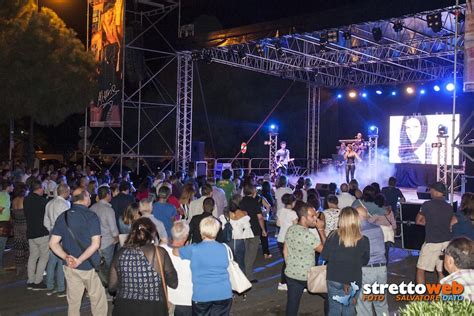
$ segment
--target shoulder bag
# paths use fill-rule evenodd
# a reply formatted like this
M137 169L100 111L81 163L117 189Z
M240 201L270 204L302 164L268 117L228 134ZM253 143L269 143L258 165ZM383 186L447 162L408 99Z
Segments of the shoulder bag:
M91 265L97 273L103 286L106 288L108 287L109 275L108 271L108 267L106 265L106 261L99 248L98 253L99 251L100 261L98 266L95 265L90 256L87 260ZM71 236L83 253L88 248L83 245L76 237L74 233L69 226L68 221L68 212L70 211L66 211L65 214L65 220L66 226Z
M163 262L162 264L161 256L159 252L159 246L155 246L155 255L158 261L159 269L160 270L159 272L161 277L163 289L164 299L167 303L167 305L168 311L169 311L171 307L168 298L168 294L165 276L164 271Z
M233 256L232 251L228 245L223 244L226 248L228 256L229 264L227 269L232 288L232 290L240 294L250 289L252 286L251 282L247 278L243 272L242 272L237 263L233 260Z
M319 266L314 266L309 269L307 276L307 288L310 293L328 293L327 284L327 265L317 265ZM333 237L336 231L332 231L326 239L326 244L329 239Z

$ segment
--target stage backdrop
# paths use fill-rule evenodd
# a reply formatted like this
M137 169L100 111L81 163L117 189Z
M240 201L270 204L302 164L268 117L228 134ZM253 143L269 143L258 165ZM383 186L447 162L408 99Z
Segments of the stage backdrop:
M90 107L90 127L120 127L121 122L120 111L122 99L122 79L123 71L122 67L123 49L123 32L124 0L93 0L93 7L92 33L91 42L91 48L99 65L98 69L99 77L99 91L97 99Z

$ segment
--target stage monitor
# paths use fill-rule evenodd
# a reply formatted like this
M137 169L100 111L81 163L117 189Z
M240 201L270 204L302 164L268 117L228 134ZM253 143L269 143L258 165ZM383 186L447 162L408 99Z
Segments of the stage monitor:
M438 156L438 148L433 148L433 144L438 142L438 132L440 125L447 127L447 145L448 149L447 160L447 164L451 165L451 138L453 134L452 127L452 115L446 114L438 115L390 116L390 130L389 159L390 163L437 164ZM456 119L454 135L457 136L459 132L460 120L460 115L456 113ZM459 151L456 147L454 161L455 165L459 165Z

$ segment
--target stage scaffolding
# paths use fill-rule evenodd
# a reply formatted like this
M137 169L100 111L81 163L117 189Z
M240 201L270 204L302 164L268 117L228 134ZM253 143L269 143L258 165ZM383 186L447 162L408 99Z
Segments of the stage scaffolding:
M308 87L308 112L306 148L307 170L311 172L317 171L319 159L319 144L320 94L322 89L401 84L407 82L426 82L453 78L454 68L454 54L458 53L457 73L460 78L463 69L462 58L464 43L464 20L460 21L457 38L455 11L465 9L464 5L445 8L382 20L343 26L334 29L320 30L280 35L278 28L267 37L249 40L244 33L219 33L206 44L195 42L192 49L176 51L160 30L159 24L170 12L181 9L179 1L165 0L161 1L137 0L140 9L127 7L125 25L131 18L140 24L141 32L126 40L125 57L132 52L142 52L148 56L145 60L145 76L136 87L129 87L124 75L123 82L125 86L122 105L122 126L119 132L111 129L113 134L120 140L121 148L120 153L115 155L115 164L122 166L124 158L142 159L147 158L168 159L168 167L174 164L175 170L186 171L191 155L193 98L193 62L217 63L278 77L306 83ZM176 94L168 92L158 78L164 68L176 66L177 81ZM163 154L151 155L140 144L152 134L162 143ZM170 144L160 130L164 122L171 119L176 127L175 144ZM162 49L149 48L143 37L148 32L155 32L164 44ZM442 26L440 32L435 33L427 25L427 15L441 13ZM155 89L161 100L143 102L144 89ZM155 122L147 112L159 108L164 111L159 120ZM127 126L128 118L134 114L137 118L138 126ZM373 28L380 28L381 34L380 39L373 36ZM178 35L185 27L180 25L180 14L178 14ZM159 67L149 65L158 60L162 61ZM397 24L402 26L397 32L393 26ZM326 37L331 32L332 39ZM223 43L232 43L225 47Z
M207 48L183 51L179 55L193 56L195 61L213 62L308 84L308 112L306 148L307 168L309 172L317 172L319 159L319 125L321 88L341 88L363 86L394 85L409 82L427 82L437 80L452 79L454 70L454 59L455 45L457 41L457 51L461 56L464 43L464 21L459 21L459 34L457 38L455 10L464 10L464 5L408 15L387 20L376 21L344 26L333 29L284 35L279 37L265 38L249 41L243 34L226 37L226 32L217 34L215 38L208 38ZM442 28L440 32L435 33L427 25L426 15L441 13ZM177 157L185 157L187 146L178 149ZM380 27L381 35L380 39L375 39L372 30ZM457 73L462 74L462 58L458 58ZM190 84L182 79L178 84L178 90ZM332 41L323 36L332 33L338 40ZM233 43L226 46L219 44L209 47L211 42L226 43ZM395 23L402 26L399 31L394 30ZM185 162L176 162L183 167ZM182 140L183 145L189 140ZM193 107L187 103L186 107Z

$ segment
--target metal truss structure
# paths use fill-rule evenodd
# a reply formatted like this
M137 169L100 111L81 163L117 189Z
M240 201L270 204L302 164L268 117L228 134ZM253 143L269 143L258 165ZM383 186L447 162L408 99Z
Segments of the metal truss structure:
M273 177L275 177L277 173L277 167L275 161L275 157L277 152L278 144L278 133L274 132L270 132L269 135L269 139L267 143L269 147L269 174Z
M320 89L312 84L308 89L307 128L307 172L310 174L317 171L319 168L319 149L320 121L320 108L321 104Z
M378 173L378 135L368 135L368 153L369 171L371 176L374 180Z
M437 135L438 142L437 145L437 180L438 182L442 182L447 185L448 183L448 166L447 162L448 154L448 146L447 139L448 141L448 136Z
M460 61L455 68L455 50L458 54L457 59L461 61L464 44L464 19L456 19L456 13L464 10L464 6L457 6L384 20L344 26L334 29L322 30L262 39L228 46L219 46L190 51L184 51L179 54L191 56L192 60L217 63L278 77L308 83L307 167L310 172L317 170L319 158L319 88L340 88L376 85L395 85L410 82L424 82L453 78L455 71L457 78L461 76L463 67ZM427 26L427 15L441 14L441 30L436 32ZM179 147L177 157L186 157L185 147ZM184 79L178 82L178 90L183 89L182 85L188 85ZM177 161L178 165L185 166L184 162Z
M178 83L177 88L177 103L176 126L176 170L179 171L186 172L188 168L188 165L191 160L192 125L193 80L193 62L190 55L178 54L178 75L177 79Z
M159 79L159 75L176 60L176 51L160 30L162 20L179 7L179 1L170 0L160 1L138 0L132 8L131 2L125 1L124 28L125 39L122 62L123 69L122 82L121 128L102 128L95 133L93 144L100 137L109 139L117 138L120 142L120 153L111 153L101 152L100 155L112 156L113 160L111 167L119 165L122 172L125 161L129 167L134 166L138 174L140 165L144 165L150 169L148 161L153 160L167 161L169 166L174 160L175 154L175 147L164 134L165 129L163 126L173 119L176 109L176 100ZM90 145L85 155L93 164L97 154L92 154ZM152 49L146 43L149 38L155 38L159 40ZM147 146L142 146L145 141L149 141ZM153 146L148 145L152 142Z

